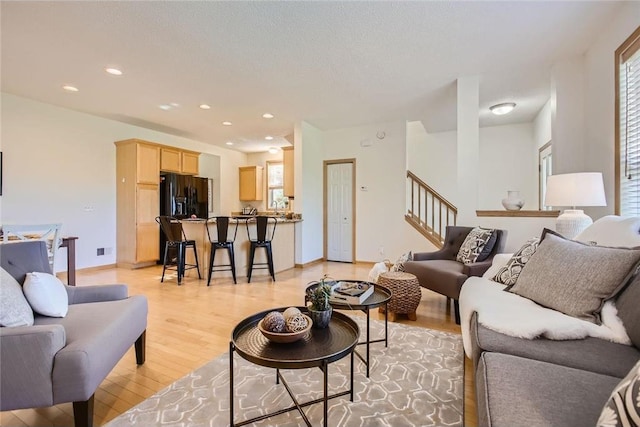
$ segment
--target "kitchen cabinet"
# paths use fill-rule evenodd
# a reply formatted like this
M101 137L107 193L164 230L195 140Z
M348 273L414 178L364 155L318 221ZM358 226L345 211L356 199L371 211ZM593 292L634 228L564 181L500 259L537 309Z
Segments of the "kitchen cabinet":
M294 147L282 147L283 153L283 191L284 195L290 198L294 198Z
M115 142L116 146L116 229L117 251L116 262L119 267L135 268L155 264L159 253L159 227L155 221L155 217L159 215L159 181L161 154L161 147L151 142L134 139Z
M161 158L160 171L171 172L186 175L198 175L199 171L199 157L200 153L183 150L173 147L161 147Z
M192 152L182 151L181 156L182 173L189 175L199 175L199 158L200 154Z
M259 201L263 200L263 166L247 166L239 168L239 199L242 201Z
M161 148L161 157L160 170L168 172L181 173L181 154L179 149L173 148Z

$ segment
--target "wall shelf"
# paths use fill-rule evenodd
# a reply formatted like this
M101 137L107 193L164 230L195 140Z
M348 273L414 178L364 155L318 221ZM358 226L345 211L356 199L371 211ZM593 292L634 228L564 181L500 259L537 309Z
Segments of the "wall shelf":
M559 216L560 212L559 210L521 210L517 211L499 210L476 210L476 215L479 217L552 217L554 218Z

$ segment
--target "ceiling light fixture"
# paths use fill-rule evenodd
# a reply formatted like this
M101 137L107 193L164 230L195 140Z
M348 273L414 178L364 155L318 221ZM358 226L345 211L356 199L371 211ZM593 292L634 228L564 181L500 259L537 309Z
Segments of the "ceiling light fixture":
M208 104L203 104L199 105L199 108L204 109L202 110L207 110L211 108Z
M269 113L265 113L261 116L266 119L270 119L274 118L273 114Z
M62 88L67 91L72 92L78 92L79 90L78 88L70 85L64 85Z
M112 75L119 76L120 76L124 73L120 70L115 68L105 68L105 71L110 74Z
M166 111L170 110L172 108L171 105L163 104L158 106L160 107L159 108Z
M234 145L234 143L230 141L228 141L227 140L226 145L230 146Z
M232 124L232 122L228 121L223 121L222 124L226 126L231 126Z
M180 105L180 104L173 102L169 104L173 107L179 107Z
M274 137L272 136L267 136L266 135L265 140L269 140L269 141L274 139Z
M507 102L509 103L503 103L494 105L489 108L492 113L496 115L504 115L510 113L516 106L516 104L512 102Z
M268 150L269 153L274 154L278 153L278 149L275 147L270 147Z

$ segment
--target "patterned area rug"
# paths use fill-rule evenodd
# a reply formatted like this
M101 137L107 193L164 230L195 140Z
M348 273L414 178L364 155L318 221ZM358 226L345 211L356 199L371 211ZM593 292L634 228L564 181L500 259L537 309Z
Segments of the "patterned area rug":
M383 343L372 343L370 378L366 378L365 365L355 357L354 378L354 402L350 401L348 395L329 400L329 426L461 426L463 422L463 363L462 344L460 335L389 322L389 345L386 349ZM229 353L224 353L108 423L108 427L134 426L215 427L229 425ZM290 406L292 402L283 385L275 383L275 370L254 365L246 361L236 354L234 358L235 384L235 423ZM281 371L300 402L306 402L322 396L322 373L318 368ZM349 389L349 356L329 365L329 394ZM302 426L305 422L296 410L252 424L256 426ZM312 425L323 425L323 404L310 405L304 409ZM372 338L384 337L384 321L371 320ZM365 319L361 316L353 316L360 326L361 334L365 332ZM365 346L358 346L359 353L364 354Z

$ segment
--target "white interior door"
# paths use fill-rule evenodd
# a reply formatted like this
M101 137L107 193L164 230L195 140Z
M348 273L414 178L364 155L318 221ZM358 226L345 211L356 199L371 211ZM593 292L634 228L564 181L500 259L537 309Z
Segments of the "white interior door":
M353 192L353 163L327 164L327 260L334 261L353 262Z

